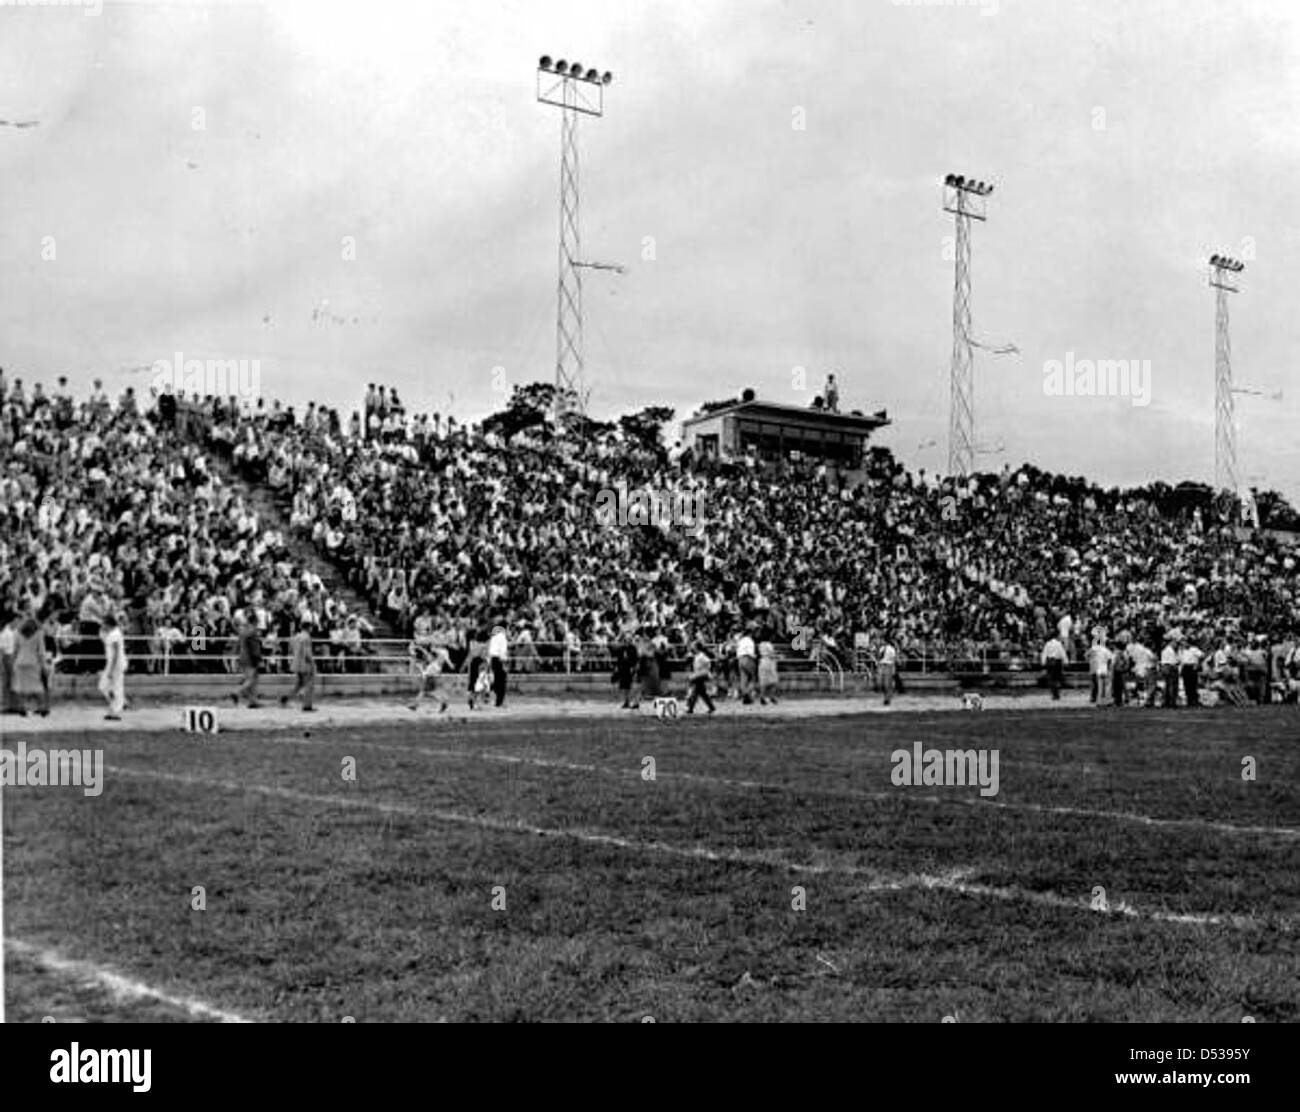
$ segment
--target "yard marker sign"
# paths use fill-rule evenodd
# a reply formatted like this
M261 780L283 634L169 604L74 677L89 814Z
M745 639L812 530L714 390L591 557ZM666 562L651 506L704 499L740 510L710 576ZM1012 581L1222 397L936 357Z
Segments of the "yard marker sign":
M184 708L182 718L182 727L185 732L191 733L214 734L219 732L217 712L215 707L188 706Z
M674 697L655 697L653 705L656 715L660 718L667 718L676 719L678 716L678 700Z

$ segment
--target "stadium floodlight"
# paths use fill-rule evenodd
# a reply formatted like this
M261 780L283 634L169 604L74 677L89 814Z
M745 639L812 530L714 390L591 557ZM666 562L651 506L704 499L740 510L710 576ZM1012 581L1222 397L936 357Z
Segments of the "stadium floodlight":
M613 74L606 70L604 75L596 68L585 68L580 61L569 62L562 58L552 63L549 55L543 55L538 66L537 98L539 102L548 104L565 110L566 114L574 112L595 116L603 115L603 88L612 82Z
M1209 257L1210 275L1210 284L1216 288L1223 284L1231 292L1237 292L1235 288L1228 283L1227 275L1243 273L1245 264L1239 260L1222 254L1214 254Z
M944 179L944 211L953 213L955 222L955 272L953 314L953 341L950 373L949 476L965 477L973 471L976 452L973 403L973 386L974 342L972 338L970 302L970 228L972 220L985 221L987 217L987 197L994 187L986 181L951 172Z
M585 69L580 61L567 62L562 59L551 68L539 66L537 77L537 101L562 109L561 124L559 274L557 284L556 357L555 383L557 417L575 403L579 413L585 408L582 290L581 276L582 260L579 227L579 164L577 133L578 115L603 116L604 89L612 82L613 74L593 67Z
M992 183L958 174L948 174L943 181L946 187L959 191L967 197L986 197L993 191L994 187ZM968 213L979 218L977 213L970 211L968 206Z
M1215 367L1215 483L1218 490L1236 497L1239 493L1234 392L1230 337L1228 295L1239 292L1235 276L1244 271L1244 263L1232 257L1216 253L1209 258L1209 285L1216 290Z

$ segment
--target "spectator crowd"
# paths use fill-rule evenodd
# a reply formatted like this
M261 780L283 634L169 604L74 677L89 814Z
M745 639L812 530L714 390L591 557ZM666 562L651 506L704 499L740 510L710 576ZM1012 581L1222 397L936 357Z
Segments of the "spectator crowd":
M220 657L232 649L236 622L245 617L270 637L287 636L294 622L307 623L324 635L355 629L360 619L326 589L320 577L294 560L282 534L265 524L239 491L211 469L204 446L182 435L159 406L143 413L131 387L113 404L97 379L89 397L75 402L63 378L51 394L0 375L0 629L38 622L50 655L97 657L104 616L118 616L126 636L149 639L149 663L168 657ZM99 662L88 658L82 666L93 671Z
M958 480L909 472L882 448L872 449L858 475L796 461L769 467L751 459L719 463L609 425L565 436L543 421L507 437L497 430L409 414L395 392L370 387L363 410L346 421L327 407L241 406L218 399L142 409L130 390L112 405L98 384L88 399L74 403L63 380L53 393L1 385L0 625L28 617L52 624L51 637L84 635L110 608L123 614L126 631L180 644L201 636L221 652L241 618L284 640L300 624L351 652L365 633L365 616L349 610L293 552L308 544L401 636L450 648L459 663L475 638L506 622L517 668L527 669L542 645L560 646L568 659L600 647L613 660L621 643L659 639L666 657L689 659L697 643L724 645L724 658L741 637L787 645L794 629L823 646L848 648L856 636L896 644L900 656L1037 655L1042 643L1059 634L1068 660L1083 660L1096 639L1161 646L1172 630L1205 650L1290 640L1300 605L1296 555L1283 538L1242 530L1162 486L1120 492L1025 466ZM595 513L598 492L620 487L703 508L704 528L686 530L673 521L611 525ZM213 464L214 455L279 500L289 536L282 535Z

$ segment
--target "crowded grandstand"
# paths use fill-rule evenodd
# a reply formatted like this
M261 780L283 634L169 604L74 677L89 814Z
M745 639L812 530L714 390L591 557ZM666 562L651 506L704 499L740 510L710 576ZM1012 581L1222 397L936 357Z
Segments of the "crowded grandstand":
M971 674L1032 670L1052 686L1053 660L1088 673L1094 701L1179 702L1196 703L1206 690L1224 702L1295 700L1300 681L1295 515L1277 495L1261 496L1252 525L1194 484L1117 491L1026 466L957 480L909 471L877 445L852 469L795 452L782 459L718 458L663 440L668 410L647 410L608 424L587 420L563 427L519 390L509 409L475 426L436 414L409 415L395 392L371 386L362 409L345 420L337 410L156 394L143 403L130 387L114 402L99 383L78 399L63 378L51 392L16 377L0 381L0 452L4 465L0 567L0 620L7 711L48 710L52 675L103 669L102 621L120 618L131 673L229 671L292 669L291 636L305 630L322 671L365 670L376 638L407 642L415 662L443 649L450 668L471 673L497 627L506 635L510 672L628 670L648 696L687 674L703 647L726 694L758 695L743 658L764 653L787 660L821 654L879 681L881 654L897 655L899 684L911 668ZM598 491L647 489L702 507L704 528L682 529L665 519L612 527L594 512Z

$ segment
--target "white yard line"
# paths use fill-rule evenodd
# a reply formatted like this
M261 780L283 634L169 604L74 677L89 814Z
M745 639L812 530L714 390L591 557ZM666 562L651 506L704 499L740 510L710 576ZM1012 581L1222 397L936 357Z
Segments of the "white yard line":
M222 789L236 793L250 793L311 804L362 809L508 833L567 839L587 844L609 846L634 852L658 854L682 859L780 869L798 874L850 876L864 879L867 891L897 891L916 888L935 889L1012 902L1027 902L1054 908L1188 925L1229 926L1238 929L1260 926L1262 921L1253 916L1142 911L1122 902L1111 907L1107 912L1093 911L1086 898L1070 899L1052 893L968 883L963 878L973 870L965 869L945 875L910 873L892 877L879 871L851 865L797 862L776 854L634 839L581 828L542 827L522 821L370 799L360 796L325 795L258 783L108 766L104 770L120 777ZM1277 917L1290 928L1291 920Z
M84 985L106 990L116 1002L150 1001L160 1003L181 1011L195 1019L212 1020L225 1023L246 1023L251 1021L237 1014L215 1007L189 996L174 996L92 962L66 958L51 949L10 937L5 943L8 949L32 960L43 969Z
M934 804L955 803L977 807L989 806L1010 810L1127 822L1152 827L1200 829L1235 835L1269 836L1287 839L1300 838L1300 829L1278 826L1238 825L1211 820L1190 818L1159 818L1136 813L1057 805L1009 802L962 795L918 795L898 789L874 791L848 789L803 787L755 780L720 777L699 773L667 771L656 767L657 780L676 780L749 790L770 791L801 795L855 799L872 802L902 799ZM599 774L622 779L640 778L641 768L616 769L608 766L571 762L560 759L482 751L397 745L382 743L366 743L366 749L441 758L526 765L546 769ZM275 738L261 739L258 744L319 745L318 738ZM1006 767L1012 769L1016 762L1008 760Z

